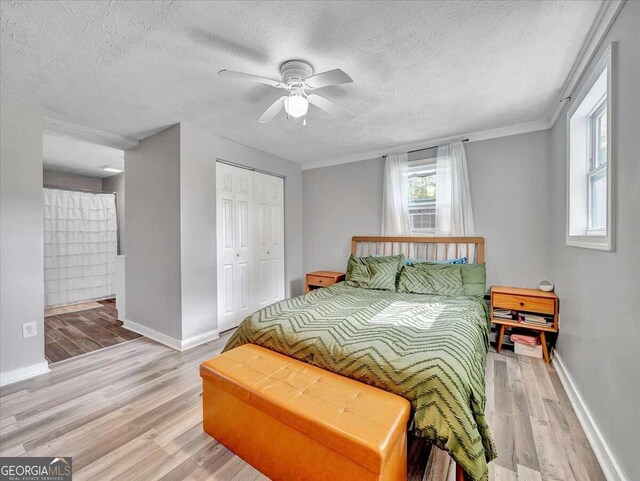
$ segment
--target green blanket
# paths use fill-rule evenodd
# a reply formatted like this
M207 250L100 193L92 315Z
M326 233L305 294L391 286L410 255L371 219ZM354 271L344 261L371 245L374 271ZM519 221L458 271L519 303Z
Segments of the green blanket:
M250 342L325 369L403 396L412 403L412 428L415 435L428 438L451 455L474 481L486 480L488 475L487 463L497 456L484 414L485 402L484 370L490 324L484 301L475 298L423 295L349 287L341 283L334 286L313 291L305 295L282 301L260 310L244 320L227 344L225 351Z

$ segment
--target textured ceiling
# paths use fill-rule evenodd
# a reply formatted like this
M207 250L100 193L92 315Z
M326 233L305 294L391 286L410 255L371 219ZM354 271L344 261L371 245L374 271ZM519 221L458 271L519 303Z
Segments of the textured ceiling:
M43 157L45 170L105 178L117 174L104 171L101 167L108 166L124 170L124 154L122 150L61 136L47 134L43 135Z
M1 92L40 102L52 117L97 129L140 139L172 123L190 121L201 123L214 133L300 163L351 155L387 147L548 118L557 100L559 91L600 8L601 1L556 1L319 2L59 1L2 1L1 8ZM294 57L309 61L318 72L340 67L354 79L353 84L323 89L322 94L357 114L351 124L340 124L312 107L305 127L281 116L267 125L255 121L265 108L280 95L280 91L265 85L226 80L216 74L222 67L279 79L279 64Z

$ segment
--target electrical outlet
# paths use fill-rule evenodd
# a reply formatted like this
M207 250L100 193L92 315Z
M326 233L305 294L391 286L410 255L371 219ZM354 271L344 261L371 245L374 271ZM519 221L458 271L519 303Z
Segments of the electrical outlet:
M33 322L23 323L23 338L27 338L32 337L37 335L37 324L34 320Z

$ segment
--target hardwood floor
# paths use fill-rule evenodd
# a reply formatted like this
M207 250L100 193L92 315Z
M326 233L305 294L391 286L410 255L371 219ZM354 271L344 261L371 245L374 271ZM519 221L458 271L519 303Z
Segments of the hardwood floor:
M122 322L118 320L114 299L85 304L90 307L96 305L100 307L70 312L64 312L64 308L58 308L57 314L45 317L45 356L49 363L54 363L138 338L142 336L122 327Z
M199 364L221 350L229 334L220 339L182 353L143 338L52 366L50 373L0 389L0 456L73 456L74 480L231 480L242 481L267 479L202 431ZM498 459L490 464L490 480L604 481L604 477L553 368L536 359L517 357L509 350L501 354L490 352L487 365L487 412L499 453ZM418 440L409 446L410 481L443 481L451 471L450 457L445 453Z

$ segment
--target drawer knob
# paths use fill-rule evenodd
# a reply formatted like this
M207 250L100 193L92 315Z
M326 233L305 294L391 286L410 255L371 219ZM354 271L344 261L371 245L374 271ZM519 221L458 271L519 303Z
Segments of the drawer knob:
M524 302L520 302L520 304L519 302L520 306L524 306Z
M318 282L321 284L323 282L321 278Z

